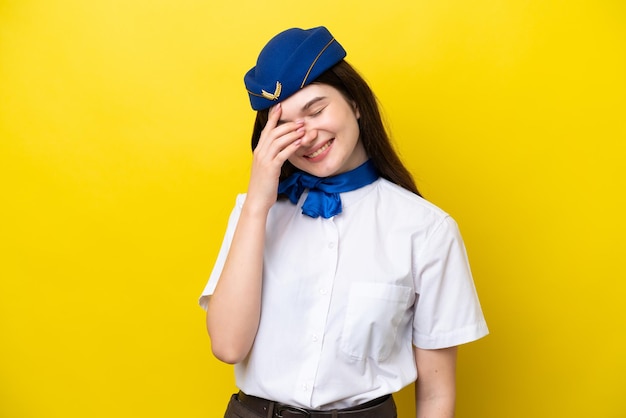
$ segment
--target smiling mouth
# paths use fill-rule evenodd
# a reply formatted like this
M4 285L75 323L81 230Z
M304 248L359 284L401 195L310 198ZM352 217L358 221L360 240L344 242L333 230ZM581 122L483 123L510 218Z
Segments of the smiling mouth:
M330 146L334 141L334 139L331 139L321 147L314 152L304 156L307 158L311 159L316 157L320 155L330 147Z

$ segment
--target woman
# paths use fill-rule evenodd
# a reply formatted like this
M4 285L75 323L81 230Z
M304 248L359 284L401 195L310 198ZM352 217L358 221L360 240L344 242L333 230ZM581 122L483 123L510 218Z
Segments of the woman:
M418 416L449 417L454 415L456 347L488 334L475 289L462 240L455 222L444 212L420 197L411 176L394 151L381 119L375 98L367 84L344 59L346 52L325 27L309 29L289 29L275 36L262 50L255 66L243 77L252 107L257 113L252 139L253 161L247 194L238 196L218 258L199 302L207 311L207 327L215 357L234 365L239 393L232 396L225 417L396 417L396 409L391 394L415 381Z

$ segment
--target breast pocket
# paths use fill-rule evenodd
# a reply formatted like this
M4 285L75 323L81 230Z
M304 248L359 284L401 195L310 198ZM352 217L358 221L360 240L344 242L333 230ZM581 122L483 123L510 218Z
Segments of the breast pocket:
M399 327L408 307L412 291L409 287L378 283L353 283L349 292L347 310L340 343L341 350L351 357L361 360L368 357L381 361L386 359L390 355L395 344Z

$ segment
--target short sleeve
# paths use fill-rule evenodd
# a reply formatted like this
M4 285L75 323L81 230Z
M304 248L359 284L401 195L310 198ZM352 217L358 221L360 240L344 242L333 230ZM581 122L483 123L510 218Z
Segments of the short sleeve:
M450 216L445 216L433 229L422 244L414 243L413 268L415 287L417 295L413 324L413 343L417 348L430 349L445 348L476 340L488 334L488 330L479 301L471 272L465 247L456 222Z
M235 229L241 213L241 209L245 200L245 194L240 194L237 197L235 206L231 212L228 222L227 228L218 255L207 283L204 288L199 299L199 303L202 308L206 310L208 305L209 297L213 294L226 260L234 234Z

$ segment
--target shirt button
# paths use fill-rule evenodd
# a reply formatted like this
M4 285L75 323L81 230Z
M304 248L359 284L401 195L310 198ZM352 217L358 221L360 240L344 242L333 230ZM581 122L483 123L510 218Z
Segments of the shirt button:
M312 337L312 341L315 342L319 341L318 340L318 336L317 335L313 335Z
M329 250L330 249L334 249L335 248L335 244L334 242L330 242L328 245Z
M323 295L325 295L329 292L324 288L320 288L322 289L319 289L319 293Z
M307 384L303 384L302 387L302 388L304 391L308 390L308 386Z

